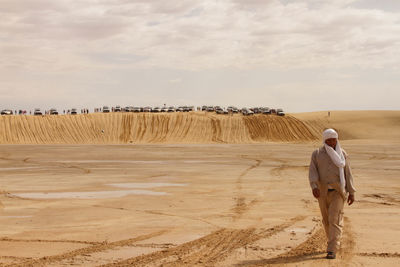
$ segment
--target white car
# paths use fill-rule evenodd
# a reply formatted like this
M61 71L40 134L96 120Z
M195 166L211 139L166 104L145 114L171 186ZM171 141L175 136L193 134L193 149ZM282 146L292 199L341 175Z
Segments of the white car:
M12 115L13 113L13 111L12 110L8 110L6 109L1 111L1 115Z
M34 115L43 115L40 109L39 108L35 108L34 111Z
M110 108L107 106L103 106L103 113L109 113L110 112Z

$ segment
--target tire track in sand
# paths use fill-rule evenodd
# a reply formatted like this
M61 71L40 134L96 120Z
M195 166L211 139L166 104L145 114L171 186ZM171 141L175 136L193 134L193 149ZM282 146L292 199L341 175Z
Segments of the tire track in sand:
M235 198L235 204L233 208L232 209L234 213L233 220L237 220L242 217L243 214L248 210L255 204L259 201L256 199L254 199L248 203L246 203L246 199L244 195L243 194L242 189L243 177L244 177L252 170L259 167L262 161L257 159L252 159L256 161L257 162L243 171L238 177L235 183L236 185L236 190L237 192ZM247 159L248 158L242 157L243 158Z
M117 248L118 247L122 247L131 245L137 242L141 241L165 234L168 230L159 231L145 235L142 235L137 237L124 240L117 241L109 243L105 242L91 246L52 256L48 256L37 259L33 259L17 263L6 265L8 267L33 267L49 265L58 262L68 259L72 259L76 257L98 252L101 252Z
M261 239L268 238L278 233L291 226L297 222L305 219L305 216L297 216L285 223L277 226L265 229L266 228L229 229L223 228L201 238L161 251L154 252L149 254L132 258L122 261L104 265L102 267L140 266L191 266L197 265L206 266L213 266L217 263L222 261L237 249L244 247Z
M249 263L247 262L237 266L243 266L250 267L255 266L278 265L286 264L291 263L299 263L311 260L316 260L325 259L326 247L326 236L323 227L319 226L309 238L305 241L289 251L272 258ZM354 235L350 221L346 216L345 219L345 224L344 235L342 240L342 244L341 248L338 253L338 260L343 262L340 264L344 264L349 263L354 255L355 242Z

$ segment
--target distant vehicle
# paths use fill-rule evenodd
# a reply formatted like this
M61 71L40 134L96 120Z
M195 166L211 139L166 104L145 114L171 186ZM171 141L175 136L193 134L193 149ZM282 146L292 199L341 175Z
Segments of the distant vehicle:
M6 109L1 111L1 115L13 115L13 111L11 110Z
M215 108L215 112L218 114L223 114L223 110L220 106L216 106Z
M285 116L285 113L282 111L280 111L276 113L278 114L276 115L281 116Z
M177 112L184 112L184 106L181 106L177 108L176 111Z
M242 114L246 116L251 115L253 115L255 113L251 110L246 108L242 108Z
M71 110L70 114L73 115L77 115L78 113L77 109L75 108L71 109Z
M201 109L201 111L207 111L207 106L202 106Z
M228 110L226 109L225 109L219 108L221 109L217 109L216 112L218 114L229 114Z
M122 110L120 106L116 106L114 109L114 112L121 112Z
M103 113L110 113L110 108L107 106L103 106Z
M132 112L137 112L135 113L141 112L141 108L139 107L133 107L132 110Z
M123 108L123 111L126 112L133 112L133 107L131 106L125 106L127 107Z
M43 115L40 109L39 108L35 108L34 111L34 115Z
M184 112L188 112L192 111L191 107L185 106L184 105L183 110Z
M162 109L161 107L161 112L168 112L168 108L167 107L163 107Z
M239 112L238 108L234 107L233 106L232 113L239 113Z
M59 114L57 110L55 108L51 108L49 112L50 112L50 115L58 115Z
M277 113L276 109L271 109L270 112L271 110L271 114L276 114Z
M143 110L143 112L152 112L152 108L150 107L144 107Z
M172 106L170 107L168 107L168 112L175 112L175 108Z
M270 108L266 107L262 109L262 113L265 114L271 114L271 112Z
M214 112L215 110L216 109L212 106L208 106L207 108L207 112Z
M156 113L161 112L161 108L159 107L155 107L150 111Z

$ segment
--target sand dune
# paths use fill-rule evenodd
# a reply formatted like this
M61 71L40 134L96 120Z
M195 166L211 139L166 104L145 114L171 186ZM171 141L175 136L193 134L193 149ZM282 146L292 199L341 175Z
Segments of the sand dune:
M326 112L319 112L292 114L285 117L258 115L248 117L240 115L229 116L198 112L189 113L157 114L142 113L138 114L123 113L50 116L0 116L0 144L113 144L136 143L252 143L279 142L300 142L318 140L323 129L329 127L335 127L339 132L342 139L397 139L400 135L400 111L334 111L329 118Z
M341 139L346 140L368 139L393 140L400 141L400 111L332 111L329 118L328 116L328 112L324 112L299 113L292 115L300 120L313 130L318 131L321 129L329 127L335 128L339 133Z
M0 121L0 143L9 144L99 144L148 143L248 143L272 141L307 141L317 139L316 135L301 121L291 116L284 117L259 115L250 117L245 117L240 115L230 116L224 116L213 114L206 114L197 113L151 114L131 114L123 113L51 116L1 116Z

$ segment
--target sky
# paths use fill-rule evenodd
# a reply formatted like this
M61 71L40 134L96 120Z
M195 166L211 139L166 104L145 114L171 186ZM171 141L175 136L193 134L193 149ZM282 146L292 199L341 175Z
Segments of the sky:
M281 108L288 112L301 112L325 110L400 110L400 0L184 0L0 0L0 109L32 109L37 107L45 110L54 107L59 109L110 106L212 105L246 107L261 106Z

